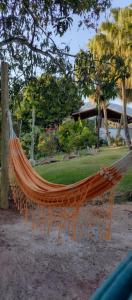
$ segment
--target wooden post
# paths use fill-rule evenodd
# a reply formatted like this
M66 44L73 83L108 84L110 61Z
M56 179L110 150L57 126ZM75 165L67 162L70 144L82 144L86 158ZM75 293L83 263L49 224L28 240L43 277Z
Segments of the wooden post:
M1 124L2 128L1 145L1 192L0 207L4 209L7 209L9 206L8 196L9 184L8 165L8 152L9 132L8 117L9 105L9 101L8 82L8 64L4 62L2 62L1 65L1 101L2 117Z

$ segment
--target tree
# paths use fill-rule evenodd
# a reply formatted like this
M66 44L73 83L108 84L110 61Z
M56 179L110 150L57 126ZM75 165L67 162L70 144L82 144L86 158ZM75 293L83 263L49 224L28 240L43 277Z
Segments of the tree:
M97 135L98 136L97 143L97 147L99 147L99 132L101 120L100 108L103 108L105 123L106 132L109 145L110 143L110 136L108 128L107 115L107 106L109 99L115 96L116 94L115 84L120 75L118 74L116 66L117 66L118 62L118 61L115 57L111 57L107 55L103 55L103 56L99 58L94 52L92 48L93 47L90 47L92 51L81 51L78 55L76 61L76 68L75 66L77 79L79 80L79 85L81 85L82 91L85 95L89 97L92 101L96 102L98 110ZM114 68L114 73L113 71Z
M68 44L62 49L58 48L54 40L55 35L62 36L73 23L74 16L78 16L78 26L84 24L88 27L94 26L95 19L99 17L100 12L103 11L110 6L110 0L101 0L89 1L83 0L79 1L71 0L56 0L44 1L38 0L34 1L28 0L5 0L0 3L0 29L1 33L0 44L1 51L0 55L0 59L9 61L17 76L18 69L24 74L29 76L35 69L38 66L44 69L48 64L52 70L56 68L58 70L64 71L65 66L63 57L70 56Z
M74 81L71 77L59 77L53 76L49 74L44 74L40 77L31 79L25 87L23 85L20 95L12 90L12 102L16 103L20 100L19 105L14 105L14 109L13 114L17 124L21 120L23 121L22 128L23 132L29 131L31 127L31 118L32 120L31 112L34 107L35 111L35 117L36 121L35 122L36 126L43 128L54 126L61 124L64 118L73 113L73 111L78 110L82 104L81 95L79 92L78 88ZM16 85L14 88L16 89Z
M131 58L132 54L131 45L131 25L132 11L131 7L127 7L123 9L115 9L111 10L112 20L102 23L100 27L99 32L93 40L93 51L97 53L99 58L104 54L106 55L117 56L119 61L118 68L123 71L120 72L120 76L117 82L117 89L120 96L123 102L123 116L125 135L127 144L130 150L131 148L131 143L128 126L127 121L127 117L126 110L127 100L130 96L132 88L132 82L131 71L132 65Z

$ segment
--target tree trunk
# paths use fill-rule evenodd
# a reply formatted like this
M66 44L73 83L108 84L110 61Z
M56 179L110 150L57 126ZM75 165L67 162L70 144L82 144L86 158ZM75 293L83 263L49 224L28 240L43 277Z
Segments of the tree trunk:
M121 130L121 128L123 124L123 115L121 115L119 126L117 129L116 139L117 137L117 140L120 136Z
M98 109L97 124L97 130L96 128L97 136L97 149L99 149L100 145L100 129L101 115L101 111L99 101L98 102Z
M123 108L123 119L124 127L125 135L126 143L130 151L132 149L131 140L130 138L128 125L127 118L126 105L127 107L126 96L125 82L125 78L123 81L122 79L122 92Z
M1 167L1 106L0 108L0 169ZM1 104L1 100L0 98L0 102Z
M0 207L4 209L7 209L9 206L8 195L9 187L8 160L8 154L9 132L8 116L9 106L9 102L8 83L8 64L4 62L2 62L1 65L1 100L2 116L1 125L2 129L1 140L1 192Z
M107 112L107 108L105 103L103 103L102 108L103 106L104 120L104 124L106 132L107 139L109 147L111 144L111 139L108 125Z
M35 107L33 107L32 110L32 126L31 141L30 156L30 160L34 161L34 151L35 137Z

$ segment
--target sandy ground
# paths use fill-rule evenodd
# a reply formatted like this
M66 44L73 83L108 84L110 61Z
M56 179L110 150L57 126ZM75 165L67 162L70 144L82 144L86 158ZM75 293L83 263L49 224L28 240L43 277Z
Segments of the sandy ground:
M112 240L108 242L104 241L100 242L89 241L85 239L79 243L72 241L68 242L66 236L64 244L58 246L55 241L55 235L53 232L50 238L46 238L38 231L33 235L30 223L25 224L23 218L15 210L0 211L0 300L57 300L88 300L95 289L99 286L103 279L107 277L117 264L127 255L128 251L132 249L132 204L126 204L124 205L114 205L112 228Z

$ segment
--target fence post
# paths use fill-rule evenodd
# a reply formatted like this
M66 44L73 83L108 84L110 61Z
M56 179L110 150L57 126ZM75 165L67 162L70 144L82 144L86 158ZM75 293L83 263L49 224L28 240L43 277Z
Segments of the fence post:
M8 161L8 152L9 132L8 116L9 106L9 101L8 82L8 64L4 62L2 62L1 65L1 101L2 117L1 124L2 128L1 141L1 192L0 207L4 209L7 209L9 206L8 196L9 186Z

